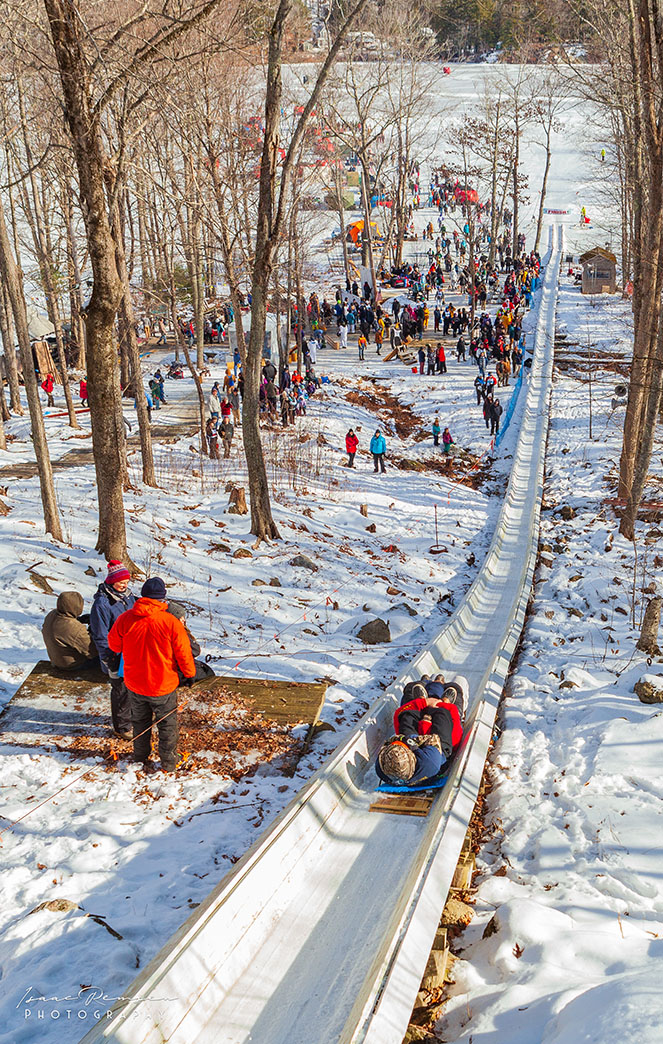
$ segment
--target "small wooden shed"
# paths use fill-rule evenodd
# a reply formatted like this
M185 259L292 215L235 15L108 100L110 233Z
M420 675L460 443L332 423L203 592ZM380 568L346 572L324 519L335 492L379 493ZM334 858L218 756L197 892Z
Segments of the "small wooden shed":
M615 255L600 247L594 247L580 256L579 261L582 266L582 294L614 293L616 289L616 267L617 261Z

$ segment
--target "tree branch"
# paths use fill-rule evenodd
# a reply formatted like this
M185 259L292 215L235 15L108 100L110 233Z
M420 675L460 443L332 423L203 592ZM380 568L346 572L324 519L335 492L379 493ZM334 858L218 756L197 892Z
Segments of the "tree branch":
M203 23L225 0L207 0L199 10L188 19L177 22L175 26L168 29L162 27L133 54L126 68L111 80L93 107L93 115L97 119L101 113L118 89L125 85L136 70L137 66L144 65L161 52L163 48L168 46L191 29ZM230 24L234 23L234 17Z

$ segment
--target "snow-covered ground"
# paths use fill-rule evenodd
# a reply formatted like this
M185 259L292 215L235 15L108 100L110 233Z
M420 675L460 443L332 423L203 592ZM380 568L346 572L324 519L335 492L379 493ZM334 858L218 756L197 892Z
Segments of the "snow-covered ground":
M635 648L644 604L660 588L663 530L650 522L638 522L636 564L633 546L618 535L618 524L605 498L615 495L624 407L611 408L615 388L630 356L629 307L616 296L591 302L563 278L558 307L558 330L578 346L558 347L549 441L540 558L532 610L503 710L500 735L490 760L488 810L493 835L480 854L476 917L456 945L461 959L454 964L451 998L438 1028L441 1039L459 1044L603 1044L657 1042L661 1040L660 965L663 954L663 897L660 854L661 787L663 783L663 716L657 707L640 704L632 686L644 673L663 674L663 658L649 663ZM588 340L594 353L592 442L589 438L589 389L585 364L568 360L586 355ZM659 434L647 497L658 501L663 467ZM576 516L566 521L559 513L566 505Z
M335 731L321 731L291 777L267 763L235 783L201 767L176 779L142 779L126 758L113 768L102 762L73 763L67 754L0 745L4 825L29 813L15 829L0 833L3 906L0 940L3 1011L0 1042L70 1040L91 1025L99 996L73 1000L81 987L96 986L110 999L119 996L126 985L336 745L388 681L437 630L474 577L490 539L516 431L509 432L492 467L483 474L491 445L472 389L475 367L450 359L448 376L427 378L369 356L362 365L348 353L328 351L317 367L331 378L293 434L270 445L274 513L284 541L252 551L246 519L226 514L226 480L243 478L238 445L229 463L202 464L187 439L157 448L158 491L135 488L126 497L131 554L142 570L163 575L173 596L188 603L190 626L218 673L300 680L331 679L322 720ZM95 487L90 465L59 472L56 481L68 546L60 546L42 536L37 480L11 479L9 496L12 512L1 520L0 684L5 702L43 652L39 625L55 601L36 586L29 569L47 578L54 590L77 588L88 603L104 573L95 547ZM602 187L593 181L593 143L579 152L585 117L570 103L565 129L557 137L548 205L570 208L571 219ZM452 481L438 470L398 470L393 459L432 463L430 425L436 412L467 456L466 473L479 458L481 482ZM460 109L475 101L495 69L461 67L443 81L433 106L439 120L446 119L449 99ZM72 436L61 418L46 419L54 459L75 446L89 447L84 418L82 432ZM354 635L360 623L376 614L390 621L391 645L365 648ZM577 496L593 473L559 448L559 477ZM374 476L367 454L367 443L378 424L388 435L387 475ZM7 425L15 439L0 465L30 459L25 420ZM344 434L352 424L361 439L355 474L344 468ZM384 393L395 396L415 421L399 431ZM530 140L523 159L536 187L542 152ZM583 417L580 393L566 387L562 395L563 409ZM288 564L295 553L309 554L320 567L316 573ZM43 901L67 899L81 909L31 911ZM434 505L438 506L439 538L448 553L432 558ZM173 398L191 393L189 381L166 389ZM524 230L531 235L533 205L524 211ZM576 433L578 447L587 453L585 429ZM416 218L422 227L434 215L422 210ZM583 228L577 249L593 242ZM618 417L604 437L618 438ZM251 551L251 558L232 558L239 547ZM366 398L383 399L378 414ZM77 773L92 766L95 772L82 781ZM99 915L113 933L84 913ZM154 419L168 422L168 409Z
M330 729L319 734L291 777L268 763L236 782L199 765L179 779L144 779L124 754L117 764L7 743L0 745L1 826L29 813L15 828L2 833L4 920L0 951L6 1009L1 1041L33 1040L38 1011L88 1011L84 1004L67 1001L83 985L99 985L115 997L287 801L412 655L435 634L475 575L491 536L515 430L505 438L495 469L484 471L491 444L473 393L474 365L449 360L449 375L426 379L371 355L360 370L354 354L329 351L318 368L332 380L309 404L309 414L289 435L266 439L281 465L270 468L275 516L284 540L252 550L246 518L225 514L227 477L243 478L238 445L228 464L201 463L188 438L156 449L160 490L130 490L126 502L132 555L143 571L164 576L170 593L188 604L190 626L218 673L297 680L331 679L322 719ZM0 521L4 558L0 573L7 604L0 617L3 652L0 673L5 701L44 651L39 626L55 600L36 586L30 567L56 590L78 589L88 605L105 571L95 552L95 482L89 465L59 473L58 482L67 546L43 538L36 479L11 480L11 513ZM483 454L476 489L436 471L403 471L391 465L391 456L420 462L442 454L432 448L430 425L437 410L471 463ZM366 648L355 635L360 624L376 614L390 622L392 644ZM375 476L366 446L378 423L388 435L388 471ZM398 398L412 420L400 439L383 403L384 392ZM344 435L352 424L361 439L356 472L345 469ZM82 909L29 912L54 898L70 900ZM52 1019L38 1027L42 1040L62 1041L62 1027ZM430 557L436 503L444 554ZM296 553L308 554L320 567L316 573L288 564ZM65 1000L31 1005L21 1000L28 988L39 995ZM121 939L84 913L99 914ZM249 551L251 558L232 558L238 547Z

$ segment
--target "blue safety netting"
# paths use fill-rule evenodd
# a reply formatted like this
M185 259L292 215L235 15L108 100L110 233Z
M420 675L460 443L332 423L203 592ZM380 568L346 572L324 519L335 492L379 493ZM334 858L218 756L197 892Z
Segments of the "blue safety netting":
M522 386L524 374L524 358L521 363L519 373L511 395L509 403L505 412L503 421L499 432L495 438L495 447L498 448L508 428L516 406L521 386Z

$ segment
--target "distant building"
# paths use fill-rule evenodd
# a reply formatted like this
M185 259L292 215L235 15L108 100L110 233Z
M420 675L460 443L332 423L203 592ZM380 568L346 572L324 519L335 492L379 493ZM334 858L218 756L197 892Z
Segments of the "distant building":
M614 293L616 289L616 267L617 261L615 255L600 247L594 247L579 257L579 261L582 266L582 294Z

